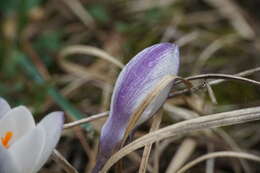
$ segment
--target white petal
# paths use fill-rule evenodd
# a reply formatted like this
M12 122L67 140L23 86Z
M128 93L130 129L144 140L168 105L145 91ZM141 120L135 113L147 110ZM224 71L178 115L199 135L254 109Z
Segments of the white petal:
M153 100L148 106L145 110L143 114L141 116L137 123L137 125L139 125L146 121L147 120L157 112L164 102L165 102L172 87L172 84L174 83L171 83L167 85L158 96L153 99Z
M13 144L9 149L12 156L16 162L19 167L19 170L23 173L32 173L36 166L36 163L42 152L44 147L45 139L45 133L43 129L41 128L35 128L32 130Z
M37 125L37 128L43 128L45 131L46 138L44 148L40 157L38 161L37 162L34 172L38 171L48 159L58 142L63 128L64 119L63 112L53 112L49 114Z
M7 149L3 148L0 144L0 173L20 173L20 171L18 171L18 168L13 159L10 153Z
M35 127L35 123L33 117L31 113L27 108L23 106L20 106L10 110L0 121L0 137L1 137L5 136L5 133L9 131L13 132L13 136L9 144L12 144L17 140Z
M11 110L10 106L6 100L2 98L0 98L0 119L3 118L6 113Z

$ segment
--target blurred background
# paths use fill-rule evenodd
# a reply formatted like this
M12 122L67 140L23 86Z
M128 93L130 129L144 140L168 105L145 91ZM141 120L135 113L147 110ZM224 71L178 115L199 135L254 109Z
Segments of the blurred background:
M134 55L146 47L159 42L172 42L180 45L181 57L180 77L186 77L197 74L216 73L234 74L260 66L260 10L260 1L256 0L135 0L128 1L120 0L9 0L0 2L0 96L6 98L12 106L23 104L29 107L33 111L37 121L52 110L65 110L68 122L101 112L109 110L110 98L117 75L121 71L119 66L99 57L104 54L109 55L112 59L126 64ZM174 111L176 106L187 114L203 115L241 108L256 106L260 104L260 89L252 85L239 82L225 82L213 87L217 100L217 104L211 102L206 92L202 91L192 95L184 95L169 100L164 108L165 115L161 127L184 119L182 115L177 116L178 112ZM65 130L58 149L78 171L87 173L94 164L99 132L104 119L80 128ZM233 140L239 148L260 155L260 127L258 122L221 129ZM190 160L210 151L227 150L231 148L224 139L218 134L208 136L197 133L190 136L196 145L191 155ZM214 171L219 172L260 172L260 166L249 161L243 167L237 159L224 159L216 160ZM158 172L165 172L173 155L185 138L182 138L163 147ZM136 172L139 165L141 150L134 155L129 156L125 172ZM42 169L41 173L58 173L63 172L60 166L51 161ZM147 132L149 128L149 122L140 128L137 134L139 136ZM205 172L205 164L199 164L191 172ZM247 77L256 80L260 80L258 72ZM152 168L147 169L150 173Z

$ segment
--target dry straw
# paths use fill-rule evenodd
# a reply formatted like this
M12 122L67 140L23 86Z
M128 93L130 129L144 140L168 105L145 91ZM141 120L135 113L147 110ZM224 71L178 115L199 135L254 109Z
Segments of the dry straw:
M221 113L206 116L184 121L173 125L168 126L154 132L152 132L138 139L127 145L112 156L106 163L100 173L106 173L115 163L128 154L139 148L143 147L146 145L169 138L176 138L184 135L191 132L212 128L237 124L258 120L260 119L260 107L249 108Z
M101 49L95 47L82 45L73 45L75 46L70 46L66 48L63 49L60 53L60 61L62 66L68 66L68 62L64 58L70 55L76 54L80 54L89 55L95 56L108 61L117 66L123 69L124 65L114 57L108 54L108 53ZM77 66L79 66L78 64Z
M56 150L54 150L52 154L52 159L57 163L68 173L78 173L78 172L65 158Z
M139 173L145 173L148 166L150 153L152 148L152 144L147 144L149 145L146 145L144 149L142 158L139 170ZM158 129L159 129L160 123L161 123L162 115L162 111L159 111L158 114L156 114L153 118L152 124L150 130L150 132L152 132Z
M260 162L260 157L256 156L252 154L240 152L228 151L225 151L221 152L216 152L204 155L188 163L176 172L179 173L183 173L192 167L201 162L209 159L221 157L230 157L246 159L258 162Z

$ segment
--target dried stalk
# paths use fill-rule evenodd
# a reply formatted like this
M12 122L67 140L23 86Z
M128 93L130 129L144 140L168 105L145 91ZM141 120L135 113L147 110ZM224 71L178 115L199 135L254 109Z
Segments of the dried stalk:
M238 76L226 74L200 74L202 75L198 75L185 78L186 80L190 80L205 79L217 79L219 78L224 79L235 80L249 83L260 86L260 82L250 79Z
M216 152L204 155L188 163L180 169L177 173L183 173L192 167L201 162L205 160L220 157L230 157L241 158L250 160L258 162L260 162L260 157L257 156L252 154L240 152L228 151L224 151L222 152Z
M152 144L147 144L149 145L146 145L144 149L142 158L139 170L139 173L145 173L147 168L147 166L149 162L149 158L152 146ZM150 129L150 132L152 132L158 129L160 125L162 117L162 111L161 111L153 117L153 121Z
M206 85L210 99L213 104L217 104L217 100L213 90L212 87L207 83L209 82L205 82L206 84Z
M183 108L176 107L166 103L164 106L165 109L170 112L174 114L174 117L170 117L174 119L176 118L176 120L179 121L184 119L185 120L199 117L199 115L194 112L186 110ZM210 132L215 132L219 136L230 146L232 150L240 152L242 152L242 150L236 143L224 130L220 128L217 128L212 131L208 131L208 130L204 132L206 136L210 136L214 135ZM246 161L247 160L240 160L245 172L247 173L251 172L250 169L250 167ZM162 152L163 148L167 147L168 143L172 140L166 140L162 142L161 146L162 148L160 152ZM180 119L177 119L178 117L178 115Z
M195 40L199 37L199 33L198 31L194 31L189 33L185 35L184 35L180 38L177 40L176 39L176 44L180 47L181 47ZM162 40L165 41L167 40Z
M56 150L54 150L52 154L52 159L60 165L61 165L62 168L68 173L78 173L78 172L65 158Z
M248 76L260 71L260 67L255 68L251 69L235 74L236 75L228 75L228 77L227 76L226 74L222 74L226 77L216 76L219 75L223 75L221 74L209 74L211 75L215 75L215 77L211 76L200 76L202 75L187 77L189 78L184 78L187 80L191 80L207 78L212 78L216 79L217 78L222 78L220 79L208 82L209 85L211 86L219 84L226 81L226 80L231 78L227 78L229 77L233 78L231 77L246 76ZM192 93L197 91L206 87L205 83L201 84L203 85L196 86L190 89L186 89L172 93L169 94L169 98L175 97L181 95L189 93ZM246 81L242 80L245 82L252 82L250 81ZM234 79L234 77L233 80L240 80L238 79ZM243 78L246 79L248 78ZM253 81L255 82L254 79ZM207 75L206 73L205 75Z
M167 169L166 168L166 173L170 173L175 172L187 161L194 151L196 147L196 141L190 138L188 138L184 140L177 151L175 155L172 159Z
M79 0L63 0L64 2L72 11L82 22L84 25L90 28L94 28L93 27L95 24L95 22L91 15L88 13Z
M96 56L103 59L108 61L121 68L125 67L124 66L123 64L114 57L110 55L103 50L95 47L82 45L73 45L75 46L70 46L64 49L60 52L60 55L61 59L62 59L67 56L73 54L84 54ZM65 64L65 62L62 63ZM63 61L65 61L64 59Z
M260 71L260 67L257 67L255 68L243 71L239 73L235 74L235 76L242 76L242 77L251 75L255 73ZM209 82L210 85L215 85L223 82L227 80L224 79L220 79L216 80Z
M230 35L225 35L225 36L218 39L212 42L209 46L205 48L199 56L198 59L194 65L194 67L192 73L192 74L196 74L200 73L200 70L203 69L204 66L209 59L213 57L212 55L220 49L224 47L228 44L232 43L238 40L238 36L234 34L228 34Z
M248 22L244 16L243 13L246 13L232 0L205 0L208 4L213 6L214 7L219 10L220 14L225 18L229 19L230 22L233 26L236 31L243 37L247 39L254 39L256 34L252 27Z
M65 124L63 128L66 129L71 128L84 124L88 122L94 121L98 119L100 119L106 117L107 117L107 116L109 113L109 111L105 112L104 112L94 115L93 115L89 117L85 118L69 123Z
M156 131L148 134L134 141L123 148L113 155L106 163L100 173L105 173L119 160L131 152L148 144L151 144L157 141L168 138L172 137L176 138L177 137L182 136L190 132L212 128L237 124L258 120L260 119L260 107L253 107L255 108L250 108L233 111L215 114L184 121L173 125L171 125Z

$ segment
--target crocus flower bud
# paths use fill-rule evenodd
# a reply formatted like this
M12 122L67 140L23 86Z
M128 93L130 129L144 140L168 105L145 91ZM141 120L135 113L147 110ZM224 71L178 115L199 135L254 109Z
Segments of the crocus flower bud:
M54 112L47 115L41 122L36 125L34 121L33 117L30 111L24 106L19 106L11 109L9 105L5 100L0 98L0 173L36 173L42 167L49 157L59 140L63 127L64 118L62 112Z
M179 49L177 45L169 43L160 43L147 48L142 51L132 58L128 64L122 70L116 82L113 93L110 110L110 114L102 129L96 166L92 172L98 172L113 153L119 149L131 116L137 108L144 100L148 94L152 91L164 76L169 75L176 75L179 67ZM160 108L167 98L173 83L170 83L151 103L145 110L138 121L136 125L139 125L151 117Z

